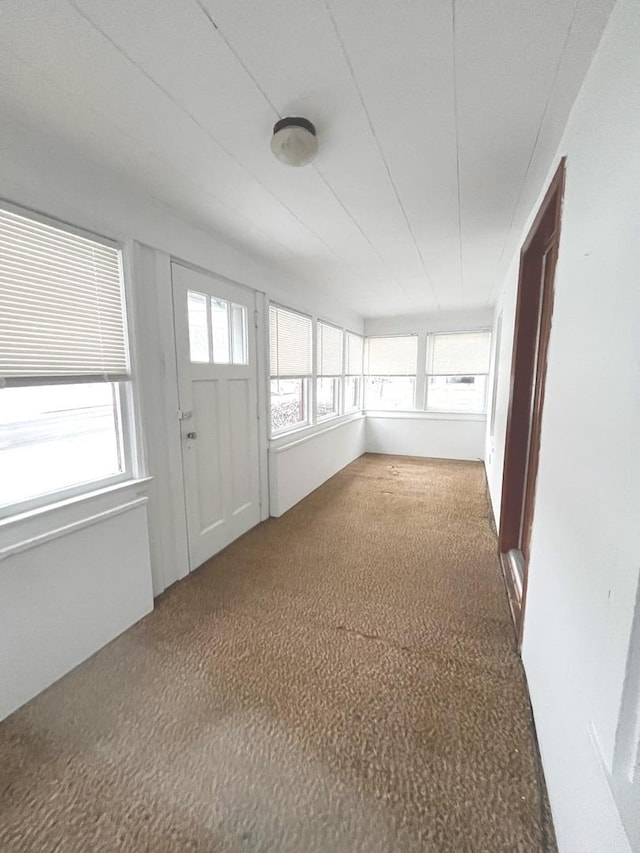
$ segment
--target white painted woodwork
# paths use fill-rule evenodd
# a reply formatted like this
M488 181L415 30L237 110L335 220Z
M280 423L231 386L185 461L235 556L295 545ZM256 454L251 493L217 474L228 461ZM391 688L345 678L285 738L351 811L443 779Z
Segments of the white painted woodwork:
M146 499L141 488L132 485L80 501L72 500L46 514L49 527L43 528L43 518L33 517L24 524L2 524L0 541L11 543L0 556L0 719L5 717L123 632L153 608L147 525Z
M255 292L201 271L173 262L172 271L180 411L191 414L181 420L182 452L190 569L195 569L260 521L260 480L255 311ZM191 363L189 355L189 333L187 317L187 294L190 290L245 306L248 364Z
M269 453L270 514L277 518L365 452L365 419L360 413L347 420L327 425L326 429L301 437L294 434L272 443Z
M374 412L368 411L366 417L366 448L367 452L435 458L479 461L484 458L485 415L477 415L435 414L422 412Z

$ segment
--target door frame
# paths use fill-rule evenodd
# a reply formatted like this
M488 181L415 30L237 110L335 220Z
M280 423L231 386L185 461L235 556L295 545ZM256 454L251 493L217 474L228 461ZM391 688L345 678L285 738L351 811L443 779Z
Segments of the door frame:
M521 646L529 575L528 546L535 509L535 499L548 354L553 312L555 272L559 248L562 205L565 185L566 160L563 156L521 249L511 368L510 394L506 433L499 532L499 550L516 630L518 646Z

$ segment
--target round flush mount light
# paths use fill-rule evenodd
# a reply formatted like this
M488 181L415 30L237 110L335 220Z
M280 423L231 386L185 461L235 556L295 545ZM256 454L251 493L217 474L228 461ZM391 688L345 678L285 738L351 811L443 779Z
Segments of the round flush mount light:
M318 142L314 125L305 118L297 117L287 117L280 120L274 125L271 149L274 155L284 164L297 167L306 165L312 161L318 152Z

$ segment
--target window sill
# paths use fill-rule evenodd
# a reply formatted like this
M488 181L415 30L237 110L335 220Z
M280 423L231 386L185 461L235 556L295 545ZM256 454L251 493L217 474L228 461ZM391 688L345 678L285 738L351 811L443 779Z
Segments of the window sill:
M316 418L316 425L319 426L325 424L325 423L334 421L342 416L341 414L334 412L321 416Z
M368 409L364 411L367 417L380 418L403 419L430 420L467 421L478 422L482 422L486 421L486 413L447 412L443 411L404 410L392 409L390 410Z
M343 426L353 421L363 419L364 415L362 411L355 410L349 413L323 420L317 424L310 427L299 428L288 432L279 434L271 439L269 443L269 447L270 451L277 452L291 447L314 437L318 435Z
M0 525L0 560L23 551L133 508L147 502L146 489L152 480L150 476L122 482L27 511L1 520Z

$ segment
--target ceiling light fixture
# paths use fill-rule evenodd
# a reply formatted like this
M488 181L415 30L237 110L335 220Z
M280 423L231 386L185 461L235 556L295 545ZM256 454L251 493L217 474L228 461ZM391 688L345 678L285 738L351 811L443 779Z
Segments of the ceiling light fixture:
M314 125L305 118L297 117L287 117L280 120L274 125L271 143L271 149L274 155L284 164L297 167L303 166L311 162L317 154L318 148L318 142Z

